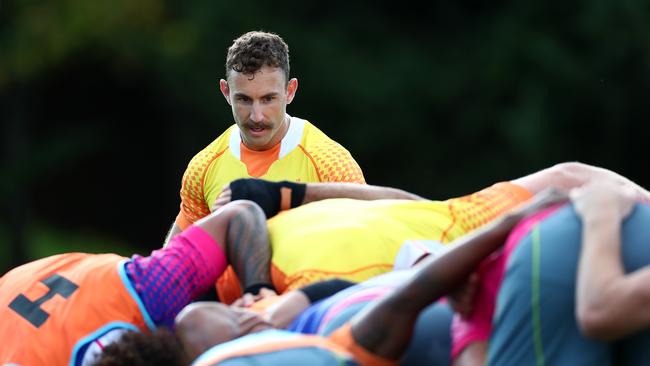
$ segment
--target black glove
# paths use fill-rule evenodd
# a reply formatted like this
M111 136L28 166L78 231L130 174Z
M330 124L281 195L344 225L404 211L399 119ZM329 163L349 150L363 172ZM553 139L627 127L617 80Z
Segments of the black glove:
M276 182L272 182L260 179L248 178L236 179L230 183L231 196L231 200L246 199L256 202L263 210L267 218L274 217L280 210L291 208L298 206L303 202L306 190L306 184L286 181ZM285 195L284 202L288 203L288 207L283 207L283 195Z

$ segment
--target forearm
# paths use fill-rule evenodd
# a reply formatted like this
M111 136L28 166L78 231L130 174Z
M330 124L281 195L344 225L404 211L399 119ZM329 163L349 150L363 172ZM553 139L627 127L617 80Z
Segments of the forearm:
M294 290L288 293L283 294L277 302L267 308L266 313L267 319L277 328L285 328L301 313L312 304L335 294L345 289L354 285L352 282L340 279L330 279L308 285L298 290Z
M565 187L569 189L582 186L588 183L595 182L609 181L621 186L633 188L640 198L646 199L650 198L650 194L647 190L623 176L610 170L580 163L566 163L558 165L562 172L563 178L563 183L569 186Z
M621 222L617 215L609 214L607 207L583 218L583 242L578 271L576 307L578 322L585 335L604 340L616 339L650 325L650 317L647 310L650 305L647 288L650 277L650 270L645 268L626 276L621 257Z
M649 192L629 179L617 173L610 170L580 163L565 163L558 165L558 168L562 170L566 180L567 188L572 188L580 186L590 182L603 181L607 180L614 182L619 185L633 188L638 193L646 198L650 197Z
M637 193L640 199L650 199L650 193L646 190L630 180L610 170L577 162L567 162L558 164L546 169L512 181L512 182L521 186L527 189L531 192L536 193L548 187L555 187L566 191L583 186L587 183L605 181L614 182L619 185L633 188Z
M408 192L399 189L387 187L349 183L308 183L303 203L307 203L315 201L333 198L349 198L363 200L388 199L423 200L424 198Z
M607 311L607 299L610 295L604 292L612 290L611 285L615 280L623 274L618 245L611 243L620 241L620 223L617 217L612 218L600 214L596 216L583 218L582 246L578 269L577 284L577 293L576 304L578 319L590 318L596 313L600 314Z
M270 272L271 258L271 248L264 214L258 206L249 202L230 219L227 230L226 247L226 253L229 261L236 273L244 290L254 285L265 284L271 285L272 283Z
M273 217L280 211L296 207L303 204L315 201L333 198L348 198L364 200L391 199L424 200L423 198L399 189L352 183L299 183L287 181L273 182L260 179L239 179L232 182L223 190L213 205L213 210L217 210L229 202L244 199L256 202L263 210L267 218Z
M286 328L300 313L309 307L311 303L306 295L299 290L295 290L288 293L281 295L281 299L266 309L265 317L275 328L282 329Z

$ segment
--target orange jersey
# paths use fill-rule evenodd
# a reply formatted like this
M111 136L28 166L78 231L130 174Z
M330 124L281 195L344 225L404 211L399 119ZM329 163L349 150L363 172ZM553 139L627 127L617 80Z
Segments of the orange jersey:
M182 183L180 212L175 222L182 230L199 219L209 214L212 205L225 185L236 179L253 177L274 181L287 180L301 182L343 182L366 183L360 167L345 148L330 138L308 121L291 116L288 131L280 143L270 150L260 152L247 149L242 142L238 126L233 125L191 160L184 174Z
M0 349L0 364L14 363L21 365L73 365L85 345L108 331L115 329L147 330L153 329L153 325L125 274L124 267L125 258L112 254L97 255L78 253L71 253L49 257L17 267L0 278L0 338L2 342Z

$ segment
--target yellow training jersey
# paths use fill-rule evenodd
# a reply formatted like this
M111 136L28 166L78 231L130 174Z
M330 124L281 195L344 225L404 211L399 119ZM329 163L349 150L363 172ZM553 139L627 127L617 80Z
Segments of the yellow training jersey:
M247 166L242 155L244 149L237 124L233 125L191 160L183 176L181 192L181 209L176 222L181 229L185 229L190 224L210 213L210 208L225 185L236 179L254 177L273 181L286 180L302 182L346 182L365 183L360 167L345 148L331 139L308 121L291 116L288 132L273 152L277 154L272 163L263 172L251 174L251 166Z
M396 256L404 242L408 240L434 240L447 243L486 223L531 197L529 191L510 183L499 183L491 187L464 197L440 201L381 200L367 201L344 199L332 199L315 202L284 212L268 220L268 225L272 247L272 270L274 286L281 292L331 277L337 277L358 282L391 270Z

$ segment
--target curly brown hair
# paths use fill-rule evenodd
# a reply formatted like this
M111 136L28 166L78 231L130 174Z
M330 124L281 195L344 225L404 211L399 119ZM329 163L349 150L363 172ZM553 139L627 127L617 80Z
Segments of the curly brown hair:
M228 50L226 65L226 78L231 70L248 75L253 78L255 72L265 66L277 67L282 69L285 75L286 82L288 82L290 73L289 52L289 47L279 35L272 33L260 31L252 31L244 34L235 40Z
M151 334L147 334L133 331L126 332L117 342L111 344L104 348L100 357L92 366L116 366L127 365L138 366L159 365L182 366L188 365L190 362L180 342L174 334L169 330L165 328L160 328Z

